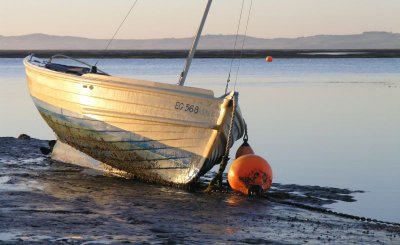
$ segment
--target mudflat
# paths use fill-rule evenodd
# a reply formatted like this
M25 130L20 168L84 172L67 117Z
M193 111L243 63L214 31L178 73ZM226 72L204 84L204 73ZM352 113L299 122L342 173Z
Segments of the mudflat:
M11 243L22 242L42 244L55 242L72 244L121 243L166 243L171 244L194 243L295 244L309 243L318 244L322 243L345 244L351 243L366 244L400 244L400 226L396 224L387 224L376 221L366 221L349 215L348 217L327 212L322 212L324 204L340 201L355 201L352 196L353 191L326 187L274 184L273 188L261 198L247 197L229 191L208 193L202 191L207 179L202 179L198 187L191 191L140 182L130 179L110 176L105 173L53 161L40 152L40 147L48 147L48 141L25 138L21 139L0 137L0 243Z

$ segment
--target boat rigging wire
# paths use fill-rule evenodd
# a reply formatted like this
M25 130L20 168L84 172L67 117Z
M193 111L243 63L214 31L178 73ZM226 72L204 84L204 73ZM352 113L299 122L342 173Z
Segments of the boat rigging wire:
M242 16L244 5L245 0L243 0L242 3L241 8L238 25L237 28L235 39L234 46L232 53L232 58L231 60L229 73L226 84L225 93L226 95L227 93L228 88L230 81L232 68L235 55L236 48L237 44L238 36L240 28Z
M242 55L243 55L243 51L245 44L247 36L247 32L250 19L251 13L253 2L253 0L250 0L250 5L248 15L247 21L246 25L245 30L243 41L240 53L239 62L236 73L235 81L234 86L234 91L236 91L237 80L240 67L241 63Z
M136 5L138 1L139 0L135 0L131 6L131 7L120 24L119 25L118 27L111 38L108 42L104 50L105 52L108 49L115 37L128 17L132 11L133 9ZM96 66L99 61L100 60L97 60L94 66Z

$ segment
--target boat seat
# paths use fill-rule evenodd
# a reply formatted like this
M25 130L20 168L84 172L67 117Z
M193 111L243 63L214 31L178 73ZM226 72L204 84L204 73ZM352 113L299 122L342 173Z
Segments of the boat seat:
M82 75L90 72L90 68L85 67L71 66L61 64L53 63L49 63L45 65L46 68L52 70L65 73L77 75L81 76Z

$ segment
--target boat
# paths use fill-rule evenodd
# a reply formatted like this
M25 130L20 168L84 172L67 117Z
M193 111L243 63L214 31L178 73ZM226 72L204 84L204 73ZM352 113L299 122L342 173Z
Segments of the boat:
M212 91L207 89L183 86L212 1L208 0L207 6L178 84L170 84L113 76L89 64L75 59L80 65L61 64L53 61L60 57L64 61L66 56L56 55L48 59L41 59L31 55L24 59L24 63L30 94L40 114L56 135L57 142L51 155L52 159L59 161L124 173L142 180L159 183L185 186L194 183L203 175L216 165L220 163L235 141L243 137L245 125L238 103L238 92L232 91L216 97Z

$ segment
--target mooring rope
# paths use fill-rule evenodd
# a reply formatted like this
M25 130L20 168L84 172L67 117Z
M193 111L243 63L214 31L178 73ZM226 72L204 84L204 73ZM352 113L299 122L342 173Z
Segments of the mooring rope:
M231 75L233 63L234 60L237 43L239 33L241 22L244 6L244 4L245 0L243 0L242 3L241 8L238 25L237 28L235 39L234 46L232 54L232 58L231 60L229 73L226 84L225 93L226 95L227 93L228 88L230 81Z
M216 189L221 189L222 187L223 178L223 174L227 165L229 158L230 146L232 142L233 134L234 121L235 119L238 100L238 96L237 92L234 92L233 97L231 100L232 104L232 113L231 115L229 129L227 137L227 141L225 149L225 152L222 159L219 170L216 176L210 182L208 188L207 186L206 192L212 191Z
M108 50L109 47L117 34L122 26L125 22L128 17L133 9L136 5L138 1L139 0L135 0L131 6L131 7L120 24L119 25L118 27L111 38L108 42L104 50L104 51ZM98 59L95 64L95 67L99 61Z
M233 107L232 112L229 129L228 137L225 152L222 159L217 175L212 179L207 188L206 191L211 191L217 189L222 189L223 174L226 168L229 159L230 145L231 145L234 121L236 114L236 110L238 101L238 94L235 91L232 100L233 102ZM246 39L249 22L253 3L253 0L250 0L250 4L249 9L245 31L242 45L240 54L238 67L236 72L236 76L234 86L234 90L236 91L236 87L239 70L241 60ZM226 94L230 79L231 69L227 81L225 94ZM246 141L247 139L247 125L245 125L246 130ZM241 18L243 10L243 3L240 17ZM238 30L239 31L240 26L240 22L239 20ZM237 33L236 39L238 35L238 32ZM233 59L231 63L232 66Z

